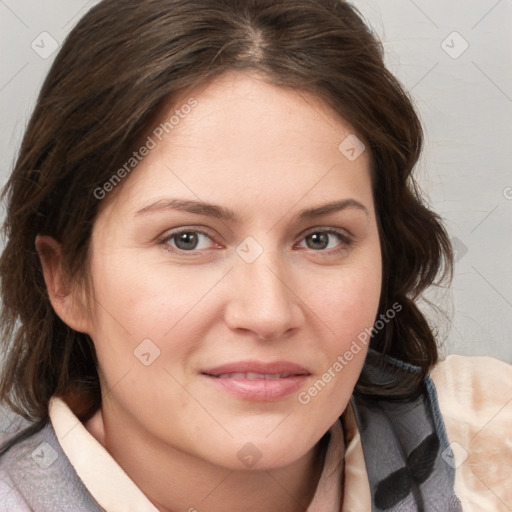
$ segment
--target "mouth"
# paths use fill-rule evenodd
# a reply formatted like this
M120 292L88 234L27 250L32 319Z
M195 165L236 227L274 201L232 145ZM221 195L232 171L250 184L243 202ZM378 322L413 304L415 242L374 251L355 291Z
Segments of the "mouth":
M295 374L264 374L252 372L245 373L225 373L218 375L211 375L212 377L216 377L222 379L231 378L236 379L259 380L257 379L272 380L276 379L287 378L292 376Z
M310 374L307 369L294 363L283 361L272 363L267 363L255 361L242 361L204 370L201 373L208 381L212 385L222 392L227 392L242 399L263 402L273 402L284 399L302 387Z

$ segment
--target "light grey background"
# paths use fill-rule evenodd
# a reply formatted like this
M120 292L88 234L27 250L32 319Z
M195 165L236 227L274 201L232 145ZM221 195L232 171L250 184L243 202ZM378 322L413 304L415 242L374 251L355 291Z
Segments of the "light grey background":
M512 0L353 0L384 42L387 64L409 90L417 105L426 130L426 145L417 173L431 204L444 218L457 250L457 263L454 281L450 292L431 291L430 295L447 312L448 320L438 314L428 313L445 340L443 352L473 355L490 355L512 363L512 173ZM2 134L0 141L0 180L3 185L11 169L28 119L45 75L55 54L49 55L96 0L0 0L0 119Z

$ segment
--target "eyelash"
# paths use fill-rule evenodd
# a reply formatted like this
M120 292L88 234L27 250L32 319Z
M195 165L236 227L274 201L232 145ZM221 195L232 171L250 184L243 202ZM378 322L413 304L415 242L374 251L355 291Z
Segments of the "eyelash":
M306 239L309 235L321 233L336 236L340 242L339 246L333 249L316 250L305 247L300 249L308 249L316 253L328 256L333 256L347 251L354 242L353 238L344 231L331 228L314 228L303 234L300 239L301 242ZM200 254L202 250L189 250L189 251L170 246L169 242L182 234L197 234L206 236L215 243L212 236L204 230L192 227L192 228L181 229L164 235L159 241L166 251L178 254L188 254L192 256Z

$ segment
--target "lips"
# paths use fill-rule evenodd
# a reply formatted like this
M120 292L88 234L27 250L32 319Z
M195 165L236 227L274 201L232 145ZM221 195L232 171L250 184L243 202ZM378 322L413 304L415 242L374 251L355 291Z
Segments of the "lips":
M207 378L209 383L221 391L229 393L246 400L274 402L285 398L302 386L310 373L307 369L295 363L284 361L269 363L254 361L241 361L207 369L201 372L203 376Z
M292 374L264 374L252 372L245 373L226 373L215 376L222 379L226 378L245 379L251 380L264 379L276 379L290 377Z
M299 375L309 375L309 371L305 368L297 364L286 361L281 361L268 363L257 361L242 361L231 363L203 370L202 373L216 377L232 374L261 375L266 376L271 376L280 375L284 376Z

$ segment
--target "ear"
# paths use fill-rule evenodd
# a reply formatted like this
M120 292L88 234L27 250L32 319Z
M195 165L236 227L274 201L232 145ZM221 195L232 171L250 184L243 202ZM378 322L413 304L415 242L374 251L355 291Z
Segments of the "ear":
M35 242L36 247L42 266L44 278L49 298L53 308L62 321L74 330L85 333L89 333L89 324L84 306L76 297L77 290L77 286L72 286L64 274L63 267L63 260L61 246L54 238L44 235L37 235Z

